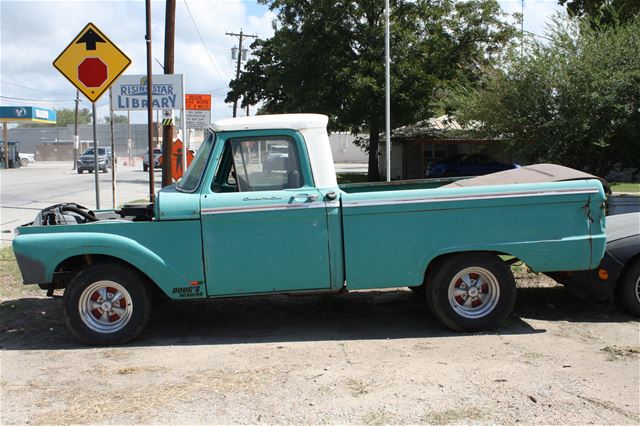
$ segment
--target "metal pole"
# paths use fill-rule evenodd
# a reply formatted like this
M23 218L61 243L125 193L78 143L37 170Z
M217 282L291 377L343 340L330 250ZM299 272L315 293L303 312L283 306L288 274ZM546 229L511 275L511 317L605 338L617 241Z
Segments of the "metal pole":
M152 203L155 201L155 185L154 178L153 155L153 116L152 93L152 50L151 27L151 0L146 0L145 4L146 16L146 36L147 74L147 99L148 105L147 109L148 129L148 136L149 174L149 198Z
M100 210L99 178L98 155L97 125L97 119L96 106L95 102L92 103L93 117L93 137L94 159L94 170L96 202L96 210Z
M390 39L389 34L390 30L389 25L389 0L385 0L385 99L386 121L385 125L386 141L386 180L391 182L391 136L390 113Z
M8 126L6 122L3 122L3 133L4 153L4 157L5 169L9 169L8 145Z
M127 140L128 160L128 165L131 166L132 159L131 154L131 147L132 143L131 138L131 131L130 114L130 110L127 110L127 121L128 125L127 132Z
M114 119L112 97L112 89L110 86L109 91L110 115L111 144L111 165L112 171L111 175L112 191L112 206L114 210L116 207L116 181L115 177L116 169L116 156L114 134Z
M74 158L72 170L76 170L79 144L78 125L78 112L80 99L79 98L79 90L77 90L76 93L75 105L74 136Z

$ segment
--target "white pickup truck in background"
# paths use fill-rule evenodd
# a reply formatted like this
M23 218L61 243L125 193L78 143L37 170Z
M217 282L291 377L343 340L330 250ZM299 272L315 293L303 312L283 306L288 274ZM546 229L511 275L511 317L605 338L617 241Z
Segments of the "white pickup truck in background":
M31 153L19 153L20 163L21 167L25 167L29 165L31 163L35 162L35 155Z

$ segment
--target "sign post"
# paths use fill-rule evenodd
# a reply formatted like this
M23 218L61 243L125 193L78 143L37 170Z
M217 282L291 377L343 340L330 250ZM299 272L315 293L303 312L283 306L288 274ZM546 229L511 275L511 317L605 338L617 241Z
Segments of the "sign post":
M59 71L81 92L92 102L93 118L93 128L94 166L96 197L96 209L100 208L98 169L98 147L96 123L97 119L95 103L131 63L130 59L93 24L89 23L83 29L60 54L53 62L53 66ZM112 156L116 154L112 151Z

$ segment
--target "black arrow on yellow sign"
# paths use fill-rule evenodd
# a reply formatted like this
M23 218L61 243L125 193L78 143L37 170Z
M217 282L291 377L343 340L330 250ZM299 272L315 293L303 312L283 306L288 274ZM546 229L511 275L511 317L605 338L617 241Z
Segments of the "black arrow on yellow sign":
M80 44L85 43L86 47L86 50L96 50L96 43L105 43L105 40L92 29L90 28L84 33L76 43L76 44Z

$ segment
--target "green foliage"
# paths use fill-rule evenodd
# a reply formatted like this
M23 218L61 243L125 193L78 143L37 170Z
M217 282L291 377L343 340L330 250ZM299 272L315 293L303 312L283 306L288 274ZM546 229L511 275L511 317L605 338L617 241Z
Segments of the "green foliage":
M64 109L57 109L56 112L57 120L56 118L56 124L22 123L17 127L65 127L70 125L73 126L75 122L75 109L62 108ZM87 124L91 123L92 115L90 109L84 108L79 110L78 115L78 124Z
M565 5L570 16L580 17L584 16L588 18L594 27L614 25L614 24L628 22L640 14L640 1L636 0L559 0L559 5Z
M377 0L319 0L311 2L304 0L260 0L277 13L274 36L266 40L257 39L252 45L256 59L250 60L240 78L232 81L227 103L242 96L242 107L263 102L261 113L308 112L324 113L330 117L330 128L355 132L368 131L370 135L369 157L369 179L378 179L377 159L379 133L384 127L384 2ZM479 80L482 69L495 63L500 48L514 36L513 30L502 23L500 8L495 0L456 1L452 0L392 0L391 5L391 54L392 128L433 116L438 88L453 82L469 84Z
M526 52L511 51L503 68L492 70L483 81L483 88L477 91L459 87L450 91L450 106L458 110L458 118L462 123L478 122L481 136L505 139L524 162L549 162L562 164L603 176L615 165L640 169L640 38L640 18L626 24L597 30L575 20L558 18L553 25L548 44L530 41Z
M114 121L113 119L114 124L127 124L128 122L127 116L114 114ZM104 119L105 123L110 124L112 118L108 115L104 117Z

